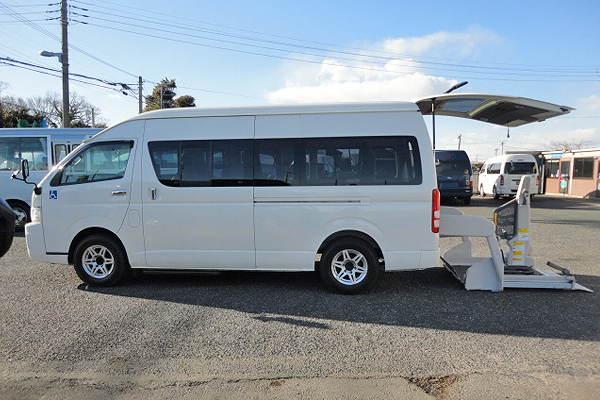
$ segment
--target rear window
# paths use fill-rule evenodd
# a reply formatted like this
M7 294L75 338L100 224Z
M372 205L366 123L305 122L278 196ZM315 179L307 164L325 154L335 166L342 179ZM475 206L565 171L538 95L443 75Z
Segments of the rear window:
M509 174L521 174L519 175L527 174L531 174L536 173L536 167L535 169L536 163L534 162L507 162L504 169L504 173Z
M470 161L465 152L461 151L435 151L436 171L438 175L455 175L470 174L472 173Z

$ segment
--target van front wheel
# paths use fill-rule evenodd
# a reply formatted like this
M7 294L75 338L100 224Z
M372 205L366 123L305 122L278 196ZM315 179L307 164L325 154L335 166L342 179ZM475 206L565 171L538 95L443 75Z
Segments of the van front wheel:
M354 294L368 290L373 286L377 279L380 269L378 258L374 249L363 242L359 240L351 239L346 239L337 242L328 247L324 253L320 265L320 273L323 280L342 293Z
M125 276L129 268L126 256L120 245L106 235L91 235L81 241L76 247L74 253L74 268L78 276L86 283L96 286L107 286L115 284Z

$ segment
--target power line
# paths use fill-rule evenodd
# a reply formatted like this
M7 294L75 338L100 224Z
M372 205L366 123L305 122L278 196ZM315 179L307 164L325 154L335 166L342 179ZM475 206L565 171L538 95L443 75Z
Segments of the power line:
M222 43L228 45L252 47L264 51L286 52L313 57L325 57L324 52L341 55L338 59L354 62L365 62L383 65L391 61L398 62L398 58L404 58L408 57L415 60L401 66L414 67L416 62L420 68L439 71L466 72L470 74L484 74L522 77L527 78L542 75L557 80L597 81L599 77L598 68L572 66L568 67L530 66L525 65L495 64L491 66L465 63L441 62L434 62L409 56L386 52L377 52L360 50L360 52L343 50L338 47L323 48L281 41L267 40L245 35L233 34L221 30L209 29L188 26L177 23L168 23L165 19L143 18L120 14L112 8L100 7L111 11L108 13L90 8L90 18L107 23L123 25L130 29L119 30L139 35L226 50L240 52L240 50L229 47L216 46L176 39L155 34L157 32ZM274 56L270 54L249 51L245 54L250 54L306 62L306 60L289 57ZM227 29L252 33L266 36L270 35L252 31L247 31L229 27L225 27ZM135 21L159 26L155 28L131 22ZM224 27L219 25L196 21L196 24ZM195 34L179 32L173 32L173 29L195 32ZM96 17L93 13L111 16L109 18ZM504 79L495 80L530 80L537 81L541 79ZM154 33L145 33L131 29L149 30ZM95 26L107 28L105 25L95 24ZM129 9L139 11L146 11L133 8ZM169 31L163 27L174 28ZM375 68L357 68L375 70ZM345 65L348 68L358 67ZM381 72L391 72L386 69ZM217 37L205 36L212 35Z

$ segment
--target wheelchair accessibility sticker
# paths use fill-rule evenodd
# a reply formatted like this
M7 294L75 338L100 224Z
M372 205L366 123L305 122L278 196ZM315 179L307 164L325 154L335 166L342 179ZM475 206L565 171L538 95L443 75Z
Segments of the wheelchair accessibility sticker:
M50 200L55 199L57 199L58 195L57 190L50 190L49 193L49 198Z

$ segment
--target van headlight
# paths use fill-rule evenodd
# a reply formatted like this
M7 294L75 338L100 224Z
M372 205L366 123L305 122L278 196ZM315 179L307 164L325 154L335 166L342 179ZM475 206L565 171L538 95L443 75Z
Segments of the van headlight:
M41 207L33 207L31 210L30 215L31 213L31 222L41 222L42 220Z

